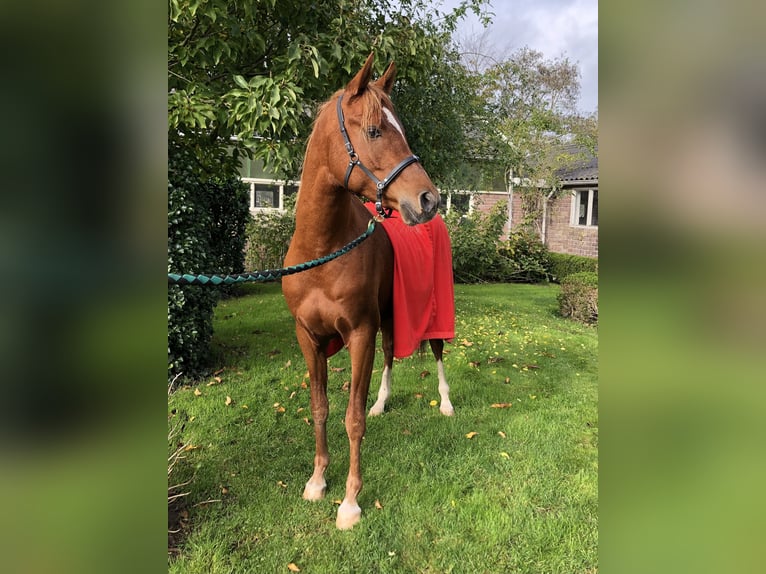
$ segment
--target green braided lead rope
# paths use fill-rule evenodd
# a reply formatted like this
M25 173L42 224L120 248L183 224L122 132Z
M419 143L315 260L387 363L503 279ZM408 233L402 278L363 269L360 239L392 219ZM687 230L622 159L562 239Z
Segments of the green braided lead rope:
M376 224L375 219L371 219L365 232L337 251L317 259L296 265L274 270L255 271L236 275L197 275L168 273L168 283L182 285L227 285L245 282L265 282L274 281L281 277L301 272L322 265L347 253L367 239L373 232Z

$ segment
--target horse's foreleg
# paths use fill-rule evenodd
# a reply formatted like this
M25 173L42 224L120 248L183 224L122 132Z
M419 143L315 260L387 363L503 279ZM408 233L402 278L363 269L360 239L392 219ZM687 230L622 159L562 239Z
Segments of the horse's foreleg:
M441 398L440 411L444 416L452 416L455 412L449 398L449 386L446 379L443 361L443 351L444 343L442 339L432 339L429 341L435 360L436 358L438 377L438 390Z
M375 340L376 330L371 332L354 336L348 345L352 368L352 377L349 401L346 413L345 424L350 446L350 459L345 496L337 512L336 526L340 529L348 529L354 526L359 520L361 516L361 509L358 504L357 497L362 488L361 461L361 443L366 430L366 405L375 350Z
M384 365L380 387L375 404L370 408L369 415L374 416L382 414L385 408L385 404L390 395L391 387L391 380L393 360L393 323L391 318L384 319L381 327L382 339L382 346L384 354Z
M329 454L326 435L326 425L329 409L326 391L327 381L327 362L325 354L318 349L314 343L301 327L297 327L297 337L305 358L310 378L310 389L311 407L315 436L314 472L304 487L303 498L307 500L318 500L324 497L326 489L324 474L329 462Z

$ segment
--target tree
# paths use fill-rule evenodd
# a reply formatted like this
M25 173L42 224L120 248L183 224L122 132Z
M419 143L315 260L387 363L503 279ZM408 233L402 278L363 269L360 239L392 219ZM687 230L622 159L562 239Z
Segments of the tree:
M440 125L453 125L461 109L456 104L466 103L461 73L448 73L459 61L450 40L458 20L469 10L482 15L487 0L465 0L449 14L434 9L426 0L401 0L394 5L388 0L326 0L321 3L299 0L170 0L168 64L168 110L170 137L198 138L200 145L234 147L235 155L248 152L274 170L293 176L297 175L316 104L348 81L370 52L375 50L378 73L393 59L400 71L397 92L397 108L410 133L411 144L423 157L424 164L441 170L454 162L457 147L425 146L420 150L415 143L431 143ZM461 141L458 132L440 142Z
M540 52L527 48L523 48L504 58L484 56L476 49L467 50L468 64L475 72L478 97L483 106L474 128L477 135L473 140L473 147L470 153L484 162L486 168L504 172L507 186L517 182L513 188L522 193L528 222L533 227L538 223L543 201L549 192L558 188L558 174L574 166L588 155L597 154L597 115L581 116L576 107L580 87L578 66L564 57L548 60Z

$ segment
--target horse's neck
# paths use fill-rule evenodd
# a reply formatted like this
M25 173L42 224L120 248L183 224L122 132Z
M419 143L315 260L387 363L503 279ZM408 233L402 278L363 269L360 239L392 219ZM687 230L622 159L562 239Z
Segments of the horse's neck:
M322 253L339 248L358 234L355 225L358 216L352 204L355 199L343 188L334 188L322 182L328 178L318 177L306 179L304 174L296 206L296 228L295 237L303 238L302 250Z

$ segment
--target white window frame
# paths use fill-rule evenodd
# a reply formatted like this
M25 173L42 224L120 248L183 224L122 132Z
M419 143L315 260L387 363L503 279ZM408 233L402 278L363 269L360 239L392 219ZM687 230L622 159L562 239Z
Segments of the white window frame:
M570 215L570 226L584 228L598 228L598 224L592 224L593 208L593 203L595 195L599 190L596 188L581 188L572 191L572 195ZM587 192L588 196L586 211L586 222L584 225L579 223L580 215L579 217L580 195Z
M249 185L249 208L252 213L267 212L284 211L285 186L293 186L300 187L300 181L284 180L278 180L263 178L246 178L244 177L240 179L245 183ZM279 193L278 206L272 207L256 207L256 184L278 186Z

